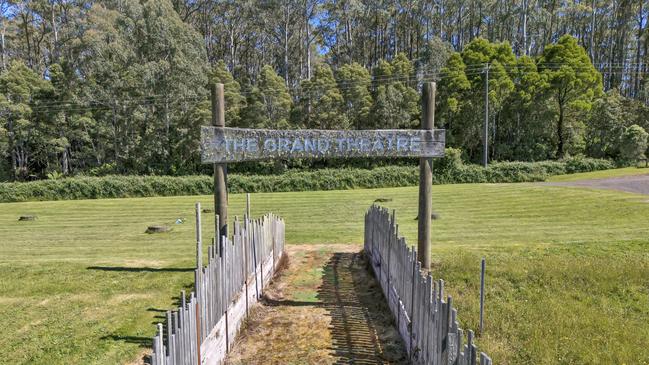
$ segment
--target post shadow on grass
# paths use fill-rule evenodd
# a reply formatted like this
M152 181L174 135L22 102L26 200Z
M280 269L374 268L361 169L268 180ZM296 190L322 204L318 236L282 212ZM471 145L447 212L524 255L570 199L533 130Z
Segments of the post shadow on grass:
M152 337L133 336L127 335L120 335L113 334L109 335L103 336L99 339L106 340L123 342L127 343L136 344L140 347L149 348L153 346L153 341Z
M163 268L141 267L124 267L102 266L90 266L85 269L90 270L108 271L115 272L192 272L196 269L192 268Z
M153 317L154 320L151 324L156 325L161 322L166 328L166 321L167 317L166 315L171 309L166 310L164 309L149 307L146 311L157 313ZM181 296L173 296L172 298L173 302L172 303L171 308L177 308L181 306ZM185 286L186 291L189 287L190 291L193 288L193 285Z

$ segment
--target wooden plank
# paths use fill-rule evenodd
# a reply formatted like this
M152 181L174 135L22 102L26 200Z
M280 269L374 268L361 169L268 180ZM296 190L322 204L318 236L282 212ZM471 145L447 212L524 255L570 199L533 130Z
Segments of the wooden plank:
M201 130L201 157L203 163L222 163L273 159L355 157L376 158L399 157L444 157L445 131L441 130L276 130L231 128L203 126ZM221 215L222 221L226 217Z
M483 327L484 309L485 279L486 261L484 256L481 261L481 265L480 286L480 307L479 326L479 330L478 334L481 336L483 333Z
M228 329L225 325L225 318L223 316L204 341L201 347L202 361L203 364L217 364L224 360L227 354L226 345L226 332L228 339L234 339L241 327L246 317L246 313L245 306L246 300L255 304L257 300L254 295L254 282L247 283L249 296L242 295L238 295L228 308ZM265 263L266 272L265 277L272 277L272 256L266 258ZM241 287L237 293L245 293L245 288Z

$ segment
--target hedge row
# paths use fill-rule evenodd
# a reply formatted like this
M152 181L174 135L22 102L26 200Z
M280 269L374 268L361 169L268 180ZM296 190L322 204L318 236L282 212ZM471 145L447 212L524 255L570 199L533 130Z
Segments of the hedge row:
M48 200L63 200L186 195L212 194L213 179L209 176L188 176L182 177L160 176L105 176L103 177L80 177L20 183L0 183L0 202L14 202ZM228 185L230 193L301 191L410 186L418 184L418 166L389 166L369 170L359 169L325 169L310 171L290 171L280 175L242 175L232 174L228 176ZM615 167L607 160L583 159L572 159L563 161L525 162L506 162L494 163L485 168L475 165L463 165L451 149L445 158L435 164L434 184L526 182L541 181L552 175L608 169Z

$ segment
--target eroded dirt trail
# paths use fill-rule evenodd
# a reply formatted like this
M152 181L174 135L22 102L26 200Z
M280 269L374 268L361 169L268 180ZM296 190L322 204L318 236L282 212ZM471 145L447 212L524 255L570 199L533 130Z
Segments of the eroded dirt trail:
M263 303L255 307L247 325L242 331L228 359L229 364L406 364L407 357L380 289L367 270L358 245L294 245L288 247L289 261L288 268L280 274L266 291Z

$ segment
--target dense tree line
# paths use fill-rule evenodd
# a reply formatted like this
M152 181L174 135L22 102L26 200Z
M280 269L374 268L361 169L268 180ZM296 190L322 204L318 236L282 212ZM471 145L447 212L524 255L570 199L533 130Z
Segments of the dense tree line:
M75 174L133 173L184 174L200 172L198 150L199 126L209 122L208 83L225 83L227 125L262 128L409 128L418 126L421 82L438 81L437 125L448 130L448 145L462 149L467 160L479 160L485 89L488 76L490 158L500 160L539 160L581 154L630 162L645 152L649 125L647 67L649 1L615 1L562 2L553 0L379 1L287 0L283 1L133 0L0 0L0 180Z

